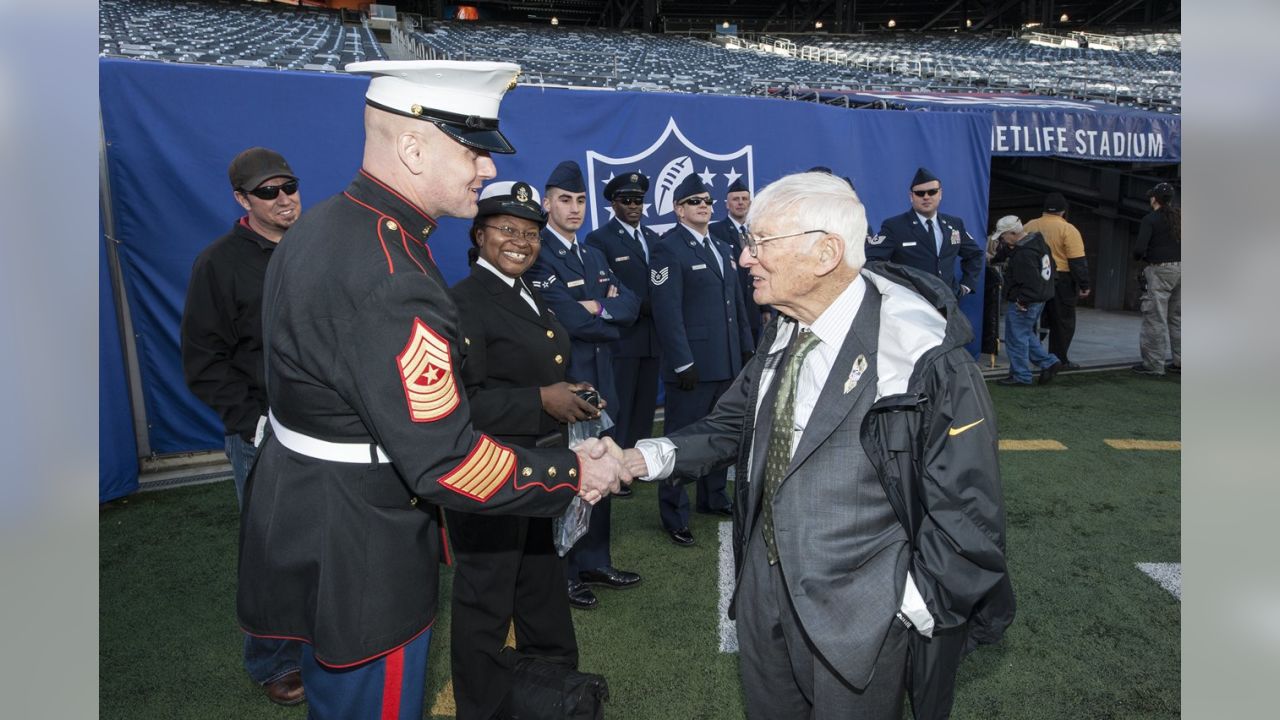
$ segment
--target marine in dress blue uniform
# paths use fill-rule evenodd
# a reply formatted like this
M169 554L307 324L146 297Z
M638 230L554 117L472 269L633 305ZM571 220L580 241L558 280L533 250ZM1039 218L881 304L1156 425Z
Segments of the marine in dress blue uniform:
M740 371L753 346L733 249L708 233L712 199L698 175L692 174L679 184L674 194L680 223L663 235L653 254L650 273L651 295L662 352L662 375L665 386L665 430L669 433L703 418ZM659 487L661 523L673 542L684 547L695 542L689 528L689 499L683 485ZM697 511L730 515L732 506L726 491L726 474L723 468L697 480Z
M943 196L940 180L925 168L919 168L912 180L910 190L911 210L884 220L879 235L868 238L866 249L867 260L885 260L910 266L935 275L951 287L958 297L963 297L978 287L985 257L984 251L968 232L961 218L937 212ZM956 281L955 265L958 256L961 266L961 279Z
M734 258L738 258L745 245L746 220L751 200L750 191L743 179L737 178L726 190L726 202L728 214L720 220L710 223L709 227L710 233L734 249ZM753 285L748 268L739 266L737 272L742 288L743 300L753 341L759 340L762 326L762 309L753 301Z
M642 173L632 172L616 176L604 187L603 196L613 207L615 217L586 237L585 244L603 253L613 274L640 299L637 321L621 330L620 338L612 346L612 361L619 411L612 414L617 424L615 436L622 447L633 447L637 440L651 436L657 400L659 369L659 347L650 298L649 275L651 253L660 236L642 223L644 199L651 181Z
M529 450L505 445L474 427L458 373L462 357L458 315L428 243L439 215L474 215L475 195L439 183L434 173L471 174L476 184L495 173L489 153L514 151L497 129L498 104L520 70L514 64L421 61L348 64L347 71L373 76L366 93L364 167L346 190L305 212L280 242L266 273L263 298L263 348L269 412L266 435L246 487L241 525L237 602L240 624L252 635L303 640L302 677L313 720L364 718L421 720L429 640L437 606L442 507L477 513L556 517L580 493L591 500L617 486L601 473L610 463L564 449ZM433 197L429 205L407 197Z
M526 274L573 340L568 375L569 381L589 383L599 391L612 418L628 411L619 405L612 367L612 344L620 338L624 329L634 323L640 309L640 299L614 276L602 252L576 241L576 233L585 218L586 190L580 167L573 161L560 162L547 179L543 201L548 217L537 262ZM641 576L613 568L610 550L610 501L607 497L593 507L587 532L566 555L566 573L571 606L582 610L594 607L598 602L587 583L617 588L630 587L639 582Z

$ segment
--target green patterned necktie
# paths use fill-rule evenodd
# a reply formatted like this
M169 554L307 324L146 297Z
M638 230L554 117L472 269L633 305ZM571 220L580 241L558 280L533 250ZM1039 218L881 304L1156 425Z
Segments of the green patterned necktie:
M813 333L806 330L797 333L797 338L793 339L791 354L781 374L765 461L763 499L763 536L766 546L769 565L776 564L779 560L774 530L773 513L773 499L791 461L793 440L796 387L799 371L808 353L818 345L820 339Z

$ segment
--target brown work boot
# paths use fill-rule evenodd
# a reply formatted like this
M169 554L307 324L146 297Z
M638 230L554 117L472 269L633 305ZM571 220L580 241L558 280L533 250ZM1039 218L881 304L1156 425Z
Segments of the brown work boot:
M267 696L271 701L277 704L287 706L296 705L306 700L300 671L295 671L285 675L274 681L265 685L264 689Z

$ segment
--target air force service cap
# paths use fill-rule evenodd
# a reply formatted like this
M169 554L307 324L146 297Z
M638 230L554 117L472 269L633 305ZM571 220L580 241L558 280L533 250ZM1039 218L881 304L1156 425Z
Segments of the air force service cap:
M726 191L726 195L737 192L749 192L749 189L746 184L741 178L736 178L729 186Z
M515 153L515 149L498 129L499 105L504 94L515 86L520 67L512 63L422 60L418 61L371 61L352 63L344 67L348 73L372 77L366 93L366 103L377 109L430 122L461 144L481 150L505 154Z
M555 167L545 183L545 188L558 188L573 193L584 193L586 190L581 169L575 161L567 160L562 162Z
M693 196L709 192L702 181L701 177L697 173L692 173L678 184L672 196L677 203Z
M912 179L910 187L913 188L919 185L935 181L938 181L941 185L940 179L927 169L923 167L919 167Z
M649 179L643 174L638 172L631 172L618 175L608 182L603 191L603 197L610 202L618 195L638 195L643 196L648 190L650 183Z
M526 183L517 181L504 181L488 184L479 195L477 218L495 215L508 215L534 221L545 227L546 220L541 207L541 199L536 190Z

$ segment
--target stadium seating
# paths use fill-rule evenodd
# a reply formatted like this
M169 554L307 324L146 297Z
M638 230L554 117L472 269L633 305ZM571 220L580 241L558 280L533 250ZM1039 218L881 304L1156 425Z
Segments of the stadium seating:
M327 71L336 71L347 63L388 57L367 26L352 28L343 25L338 13L308 8L190 0L99 0L99 53L163 61Z
M407 25L393 32L397 46L418 57L465 60L499 60L520 63L527 83L606 89L803 96L812 89L931 92L982 91L1034 93L1180 112L1181 72L1181 33L1145 32L1004 37L995 35L894 33L859 36L812 35L714 42L687 36L507 23L445 22L434 23L429 32ZM357 60L387 58L368 26L347 28L336 13L305 8L281 8L219 0L100 0L100 53L153 60L239 65L334 72Z

